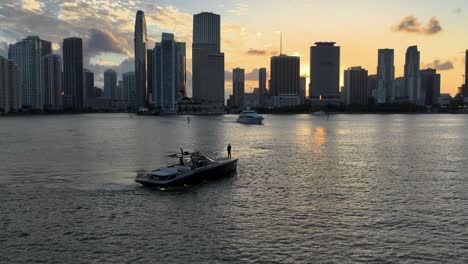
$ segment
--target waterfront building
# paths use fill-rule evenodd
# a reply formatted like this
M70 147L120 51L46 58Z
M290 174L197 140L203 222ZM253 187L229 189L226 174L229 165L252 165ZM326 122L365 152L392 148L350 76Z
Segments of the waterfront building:
M135 104L137 104L132 107L136 110L140 107L148 107L148 90L147 75L148 71L147 58L147 41L148 43L147 35L147 31L145 15L143 11L139 10L136 15L134 35L135 64L135 89L136 97Z
M307 78L305 77L300 77L299 95L300 99L300 103L301 105L305 103L307 82Z
M117 73L115 70L109 69L104 72L104 96L106 99L115 100L117 99Z
M42 58L51 53L51 43L47 41L43 40L36 36L29 36L21 41L20 41L13 45L10 45L9 54L9 59L13 60L18 67L20 72L21 87L20 92L21 100L21 104L28 108L42 110L43 105L42 94L43 89L41 80Z
M394 97L393 93L394 89L393 87L395 75L394 56L394 49L378 49L378 62L377 77L378 79L376 97L376 103L382 104L391 102Z
M344 71L345 78L344 81L345 103L347 105L367 105L369 101L369 98L371 95L369 88L368 77L368 71L360 67L352 67Z
M267 69L265 68L260 68L259 71L259 103L261 106L265 106L266 105L267 97L267 89L266 84L267 86Z
M245 70L240 68L236 68L234 69L233 70L233 90L234 106L241 108L244 106L245 83Z
M63 108L62 101L63 88L62 75L62 60L60 56L56 54L50 54L43 57L42 62L42 85L43 89L42 91L43 105L44 109L51 110L58 110Z
M84 89L85 105L86 103L87 98L88 99L97 97L95 91L94 87L95 83L94 78L94 72L88 69L84 69Z
M311 78L309 91L310 99L313 104L322 103L335 103L339 102L340 98L339 81L340 83L340 46L335 46L335 42L318 42L310 48L310 78Z
M84 86L83 81L84 77L83 54L83 50L82 39L74 37L70 38L64 39L63 44L63 79L64 93L63 100L64 108L73 109L78 109L78 110L83 108L84 94Z
M20 73L19 68L13 61L0 56L0 112L8 113L9 112L17 112L21 107L21 98Z
M370 93L372 99L375 104L378 94L378 76L376 75L368 75L368 86Z
M221 53L221 31L220 16L212 13L204 12L194 16L193 29L192 61L193 65L192 69L193 73L193 99L201 105L202 111L206 112L215 113L224 112L224 103L225 99L224 90L224 53Z
M123 83L123 100L128 101L128 105L131 106L135 104L136 97L135 86L135 73L133 72L127 72L122 75Z
M395 102L404 101L408 99L407 94L405 87L405 78L403 77L399 77L394 80L393 90L394 88L394 100Z
M420 67L420 53L418 50L417 46L412 46L407 49L405 61L404 78L405 76L405 89L407 93L409 101L416 104L420 105L424 105L425 100L421 90Z
M154 85L154 59L154 49L147 49L147 86L148 102L153 102L154 94L154 89L153 91Z
M441 94L440 90L441 88L441 75L437 73L436 69L425 69L420 71L420 77L421 81L420 90L420 100L418 104L426 106L432 106L438 104L438 101Z

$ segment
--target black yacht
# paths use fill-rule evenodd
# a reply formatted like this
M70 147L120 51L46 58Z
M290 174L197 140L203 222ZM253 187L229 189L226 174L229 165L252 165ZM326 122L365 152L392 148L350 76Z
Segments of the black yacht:
M179 164L160 168L160 169L152 171L144 175L138 176L135 181L147 187L164 187L190 185L199 183L205 180L216 179L231 174L237 170L237 163L238 159L222 158L213 158L203 155L198 152L193 153L183 152L180 154L174 156L179 158Z

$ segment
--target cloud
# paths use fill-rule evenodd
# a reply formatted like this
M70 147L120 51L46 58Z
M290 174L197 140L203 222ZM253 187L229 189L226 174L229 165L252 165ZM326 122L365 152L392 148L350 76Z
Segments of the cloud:
M440 60L436 60L431 63L427 64L426 63L426 68L430 68L442 71L449 70L450 70L454 69L454 65L453 62L449 61L441 62Z
M130 53L125 50L126 44L125 40L121 40L111 32L94 28L92 28L86 36L84 40L84 49L88 56L92 57L95 55L106 52L110 53L125 54Z
M419 19L413 16L408 16L404 18L398 24L392 27L393 32L398 32L413 33L418 34L433 35L438 33L442 31L442 28L439 21L436 17L432 17L429 21L426 26L423 25L419 20Z
M22 0L22 5L21 7L26 10L38 13L42 13L43 12L42 7L43 9L44 4L39 2L35 0Z
M252 71L245 74L245 80L250 81L257 81L259 76L259 69L257 68L255 69L252 70Z
M453 13L456 14L461 14L463 12L462 8L457 8L453 10Z
M247 52L248 55L258 55L260 56L267 55L267 51L266 50L254 49L249 49Z
M236 4L234 8L228 11L228 12L237 16L247 16L249 13L249 9L247 4L243 4L239 3L237 4Z
M6 58L8 57L8 50L9 46L8 43L1 41L0 42L0 56L2 56Z

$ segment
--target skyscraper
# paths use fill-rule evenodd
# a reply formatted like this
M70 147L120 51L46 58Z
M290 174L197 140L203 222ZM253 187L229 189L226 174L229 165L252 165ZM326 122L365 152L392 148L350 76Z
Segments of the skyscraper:
M176 43L177 49L177 68L176 72L178 76L177 77L177 90L181 98L187 96L186 69L186 43L182 42L178 42Z
M208 44L213 45L213 50L220 53L221 47L221 28L220 17L219 15L207 12L203 12L194 16L193 35L193 43L202 44Z
M147 86L148 102L150 102L153 100L154 96L153 88L154 84L154 73L153 75L154 69L154 50L152 49L147 49Z
M420 101L418 104L426 106L432 106L438 104L438 100L440 96L441 79L441 75L436 73L438 72L434 69L426 69L420 71L421 84Z
M276 107L291 106L300 104L299 92L300 86L300 58L295 56L289 56L282 54L284 55L275 56L271 57L271 68L270 91L273 98L273 105Z
M237 68L233 69L233 93L234 105L240 108L243 108L244 106L245 83L245 70L240 68Z
M311 79L309 93L311 99L339 99L340 65L340 46L335 46L335 42L318 42L310 48L311 52L310 63L310 73Z
M301 105L304 104L306 96L307 82L307 78L305 77L300 77L300 87L299 91L300 101Z
M465 87L467 87L468 89L468 49L466 50L465 59Z
M140 10L136 15L135 28L134 37L135 59L135 84L136 100L136 104L135 108L148 106L147 65L147 33L146 22L144 12Z
M348 105L367 105L369 100L370 94L368 79L368 71L360 67L353 67L348 69L344 71L345 77L344 81L345 103Z
M85 102L87 98L88 99L95 98L96 96L95 90L94 87L95 83L94 82L94 72L88 69L84 69L84 84Z
M186 80L186 72L185 43L175 41L174 35L169 33L163 33L161 43L156 43L155 47L153 51L154 56L154 74L156 82L154 85L154 105L161 108L164 111L174 112L177 108L177 102L185 96Z
M11 60L4 58L0 56L0 112L14 112L18 111L21 107L21 103L20 92L21 89L20 84L20 76L19 67Z
M63 47L63 73L64 95L63 100L64 108L77 109L82 109L83 107L84 94L83 77L84 72L83 61L83 56L82 39L74 37L65 39L64 38Z
M300 58L296 56L279 55L281 56L277 56L271 57L271 85L270 89L273 96L292 95L296 96L299 95L300 82Z
M123 100L127 100L128 101L130 106L131 106L133 101L136 100L135 93L135 73L133 72L127 72L122 75L123 83L123 96L124 96Z
M48 55L51 50L51 46L50 42L41 40L38 36L29 36L16 44L10 46L9 56L19 67L21 78L21 89L22 104L33 109L42 109L43 105L42 100L42 84L41 80L42 58L43 56Z
M203 12L194 16L193 27L192 66L193 74L193 98L202 105L203 111L212 112L224 112L224 54L220 52L221 48L220 43L221 30L220 20L220 16L212 13Z
M403 77L399 77L394 80L394 84L393 87L395 99L402 99L406 100L407 98L407 93L405 87L405 78Z
M378 84L378 76L376 75L369 75L368 78L368 86L371 96L374 100L377 98Z
M388 103L392 100L394 96L392 94L393 90L393 85L395 76L394 55L394 49L378 49L378 63L377 76L378 80L377 87L377 95L376 102L380 104Z
M48 110L58 110L63 108L62 102L63 85L62 78L62 60L60 56L55 54L50 54L43 57L42 76L42 88L43 86L42 95L44 108Z
M259 102L261 106L264 106L266 103L267 90L266 88L267 76L267 72L266 68L260 68L259 71Z
M104 72L104 97L108 99L115 100L117 99L117 74L115 70L109 69Z
M420 70L420 53L418 50L417 46L412 46L407 49L406 55L404 72L405 82L405 90L407 91L409 100L413 103L420 105L424 105L424 99L420 89L421 89Z

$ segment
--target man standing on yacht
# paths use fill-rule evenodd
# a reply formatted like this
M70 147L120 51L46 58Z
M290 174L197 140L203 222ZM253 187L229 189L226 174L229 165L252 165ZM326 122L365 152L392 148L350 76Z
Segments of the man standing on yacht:
M228 158L232 158L231 153L231 146L229 143L227 149L228 154Z

